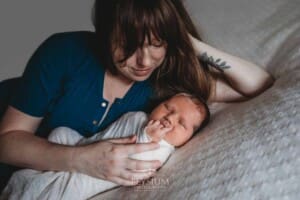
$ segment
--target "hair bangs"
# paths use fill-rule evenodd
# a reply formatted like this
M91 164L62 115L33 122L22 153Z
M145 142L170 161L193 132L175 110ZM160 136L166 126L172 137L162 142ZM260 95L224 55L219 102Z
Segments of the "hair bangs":
M167 8L166 9L167 3L165 2L154 0L150 1L132 0L127 1L125 0L118 6L118 16L115 25L116 25L114 33L116 34L114 38L115 46L122 48L124 57L120 61L120 62L124 61L130 57L138 48L142 47L147 39L149 45L155 45L157 46L162 44L176 41L175 38L177 38L172 29L173 19L169 14L164 14L171 9Z

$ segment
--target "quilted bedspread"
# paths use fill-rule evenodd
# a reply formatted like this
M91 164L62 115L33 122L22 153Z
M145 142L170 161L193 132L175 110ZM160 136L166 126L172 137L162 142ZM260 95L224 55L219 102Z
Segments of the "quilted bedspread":
M186 199L234 199L238 200L247 199L285 199L300 200L300 52L300 0L185 0L186 4L206 42L227 52L244 58L264 67L275 77L276 81L272 87L261 95L246 102L229 104L215 104L210 106L213 114L210 124L185 145L177 150L160 170L154 178L136 187L120 187L96 196L93 200L100 199L131 199L181 200Z

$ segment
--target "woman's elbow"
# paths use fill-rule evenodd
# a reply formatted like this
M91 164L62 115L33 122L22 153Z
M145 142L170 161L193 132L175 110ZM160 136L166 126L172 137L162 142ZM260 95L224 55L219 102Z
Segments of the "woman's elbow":
M265 79L265 86L267 90L269 87L270 89L271 85L272 87L275 81L275 79L271 74L267 73L267 75Z
M275 80L273 76L271 74L267 73L266 74L266 75L259 80L256 81L249 85L246 90L240 92L246 97L251 98L257 96L265 91L270 88L274 84Z

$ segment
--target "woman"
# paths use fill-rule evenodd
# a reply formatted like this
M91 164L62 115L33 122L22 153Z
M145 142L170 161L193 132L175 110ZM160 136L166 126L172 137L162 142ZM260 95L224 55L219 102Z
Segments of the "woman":
M135 138L116 139L94 143L86 146L72 147L50 143L45 139L36 135L45 137L54 128L60 126L66 126L74 129L84 136L90 136L106 127L124 113L129 111L148 110L152 98L160 100L178 92L187 92L199 95L210 102L219 101L233 101L245 99L255 96L269 87L273 82L271 76L259 67L241 59L222 52L200 41L195 28L180 0L153 0L149 1L135 0L112 0L108 1L96 0L94 17L95 33L89 32L77 32L57 34L47 39L38 49L29 61L16 94L2 119L0 126L0 162L40 170L75 171L123 185L136 185L132 180L135 176L147 178L152 175L135 171L153 168L157 169L161 164L157 161L140 161L127 158L132 154L157 148L158 144L134 144ZM202 58L200 63L197 56Z

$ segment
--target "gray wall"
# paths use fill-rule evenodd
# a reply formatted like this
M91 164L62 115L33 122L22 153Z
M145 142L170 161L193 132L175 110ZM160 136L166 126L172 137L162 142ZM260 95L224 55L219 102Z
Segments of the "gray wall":
M94 0L0 0L0 81L9 78L21 75L25 67L28 60L39 44L52 34L58 32L81 30L93 30L91 19L91 13ZM196 13L203 8L197 0L184 0L188 9L194 13Z
M53 33L60 32L78 30L94 30L91 21L91 13L93 2L93 0L0 0L0 81L4 79L21 75L28 60L40 43Z

